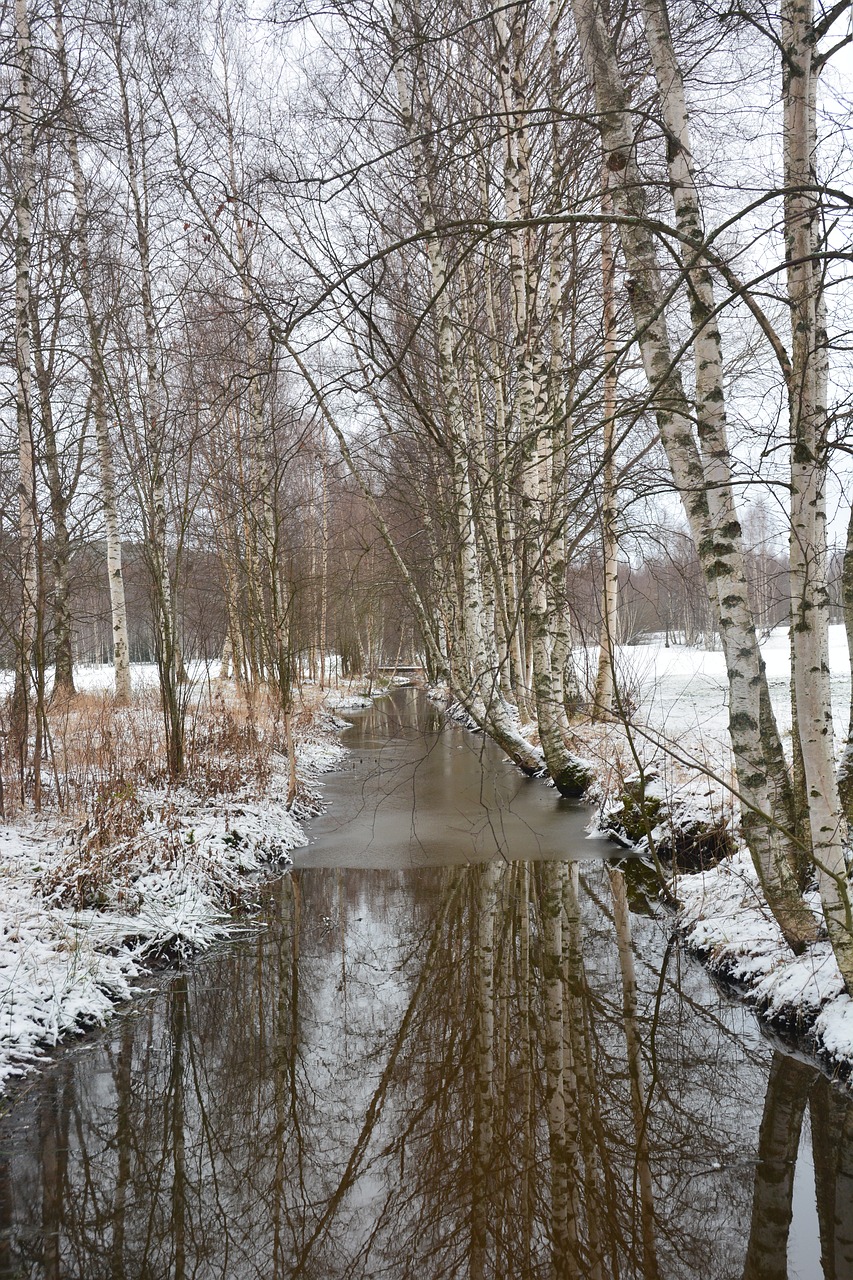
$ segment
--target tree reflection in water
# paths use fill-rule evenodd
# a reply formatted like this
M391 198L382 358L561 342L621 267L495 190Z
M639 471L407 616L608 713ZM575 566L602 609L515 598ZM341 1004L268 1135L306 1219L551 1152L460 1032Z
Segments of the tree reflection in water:
M162 995L121 1020L99 1043L65 1054L23 1098L0 1130L0 1277L155 1279L303 1277L307 1280L620 1277L786 1277L792 1218L796 1222L795 1167L807 1116L814 1139L814 1184L824 1277L853 1277L853 1107L809 1065L764 1046L747 1014L714 992L703 972L668 943L664 925L642 910L642 893L615 868L572 863L495 861L478 865L393 872L312 870L282 880L265 934L223 951L169 982Z

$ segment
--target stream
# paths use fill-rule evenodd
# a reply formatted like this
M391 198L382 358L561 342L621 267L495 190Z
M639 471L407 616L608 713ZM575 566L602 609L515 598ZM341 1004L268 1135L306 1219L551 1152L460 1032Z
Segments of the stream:
M613 847L585 834L591 812L515 771L491 743L445 721L420 692L401 689L353 718L344 767L325 781L326 813L310 824L311 844L294 854L294 872L264 886L261 924L187 966L149 979L146 992L105 1029L62 1048L23 1087L0 1125L0 1280L208 1280L528 1280L741 1279L853 1280L853 1099L808 1063L766 1038L750 1011L731 999L675 944L641 862L612 872Z

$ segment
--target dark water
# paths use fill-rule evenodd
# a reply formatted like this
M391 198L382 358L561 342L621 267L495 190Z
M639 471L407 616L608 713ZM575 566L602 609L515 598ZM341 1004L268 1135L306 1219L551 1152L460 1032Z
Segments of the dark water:
M667 922L649 912L640 868L629 866L627 882L596 857L608 848L583 838L587 814L512 772L489 746L455 728L439 732L423 702L402 693L361 717L349 737L356 765L327 784L332 807L294 873L269 891L268 927L167 978L105 1032L59 1054L0 1124L0 1277L155 1279L175 1277L430 1280L449 1278L675 1277L853 1278L853 1106L809 1065L766 1043L748 1012L731 1003L669 942ZM500 856L475 861L498 842Z

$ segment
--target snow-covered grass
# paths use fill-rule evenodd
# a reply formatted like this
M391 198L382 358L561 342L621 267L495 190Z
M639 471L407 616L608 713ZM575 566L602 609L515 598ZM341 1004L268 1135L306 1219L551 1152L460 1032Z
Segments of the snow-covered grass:
M298 798L288 809L289 766L275 709L256 699L250 707L218 687L214 697L197 697L188 730L191 766L182 785L168 786L156 759L158 721L144 687L145 672L133 671L137 695L133 709L119 711L97 696L99 677L85 672L77 687L89 689L76 703L63 762L78 778L73 792L59 776L66 809L53 807L36 816L24 805L14 823L0 828L0 1091L67 1033L103 1023L155 958L189 955L241 927L230 911L238 903L249 903L260 875L289 864L289 850L307 843L301 823L320 808L317 778L337 765L343 754L337 735L343 724L331 710L370 703L357 689L307 690L295 723Z

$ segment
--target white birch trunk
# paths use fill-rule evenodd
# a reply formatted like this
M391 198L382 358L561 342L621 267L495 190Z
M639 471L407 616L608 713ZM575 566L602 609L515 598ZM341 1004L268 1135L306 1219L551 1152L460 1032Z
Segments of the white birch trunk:
M20 541L21 601L12 710L13 729L22 763L27 750L28 713L32 682L31 667L36 631L38 603L38 569L32 389L32 362L30 320L30 281L32 238L32 210L34 191L34 141L32 87L32 52L27 0L15 0L15 28L18 69L16 121L19 140L18 171L14 181L13 200L16 226L15 245L15 331L16 377L15 393L18 461L18 510Z
M540 739L548 770L559 792L573 798L583 794L590 781L588 773L568 749L563 736L562 670L556 686L553 677L551 644L552 622L548 591L551 556L552 519L562 519L559 514L546 521L542 510L549 507L551 473L541 439L549 426L540 393L543 380L537 374L533 335L531 268L529 262L529 234L518 225L527 211L528 167L524 92L520 82L520 69L517 56L511 66L512 38L502 9L495 13L499 50L504 157L504 194L507 219L516 225L509 233L514 353L517 383L516 406L522 463L522 523L528 558L527 604L529 608L533 675L533 691Z
M85 182L73 113L73 98L65 42L61 0L54 0L54 33L66 111L65 144L71 168L75 213L75 236L77 251L77 279L85 313L89 343L95 436L99 470L100 496L104 519L111 614L116 706L130 705L132 693L127 615L122 564L122 548L118 513L112 443L109 430L99 322L95 310L88 231L88 207Z
M835 773L828 639L828 595L826 577L826 529L824 489L826 396L825 353L819 348L818 307L821 285L818 267L813 259L817 205L813 190L814 109L813 12L810 0L784 0L782 7L783 78L785 211L788 293L791 306L792 337L789 409L791 442L791 519L790 564L795 694L813 854L827 928L839 966L849 990L853 990L853 922L844 847L845 832Z
M144 513L147 527L149 560L159 642L158 669L167 745L167 758L170 775L176 779L183 771L183 718L178 691L182 662L177 638L167 534L168 519L165 467L166 430L165 417L166 398L159 356L148 211L149 204L144 125L138 150L132 121L127 72L121 40L121 26L113 10L115 65L120 96L127 174L140 275L140 299L144 333L145 377L143 416L146 481L142 488Z
M769 701L761 699L767 683L745 592L737 519L719 520L720 490L714 490L717 519L712 519L708 497L709 481L693 435L691 406L685 396L661 301L666 295L652 235L645 222L646 204L643 183L635 162L631 117L613 45L596 0L573 0L576 23L587 66L595 87L606 165L612 175L612 198L629 276L628 290L647 379L655 397L658 428L691 527L702 567L715 603L727 664L730 693L729 725L743 807L743 830L769 903L790 945L797 951L816 936L814 920L801 897L793 869L792 840L782 826L789 812L781 812L777 777L769 766L766 742L776 727L768 724ZM710 474L724 487L723 459L715 456Z
M500 689L500 666L493 632L484 626L485 605L477 545L468 458L470 435L465 417L454 350L454 330L445 295L449 277L445 255L438 236L429 176L431 169L415 114L414 96L401 51L405 46L400 5L394 2L392 8L398 51L394 68L399 106L403 125L410 142L416 170L416 190L424 227L428 234L426 245L436 315L439 368L447 409L449 441L460 550L463 633L468 660L461 700L477 723L497 741L521 767L533 772L542 767L540 755L518 732ZM428 103L430 95L420 80L421 95Z
M615 469L617 373L616 369L617 347L615 292L615 260L610 223L601 221L601 259L604 333L603 356L604 363L603 384L604 403L601 519L602 523L602 607L599 657L592 712L594 719L607 719L612 714L615 694L614 655L616 640L618 593L618 553ZM613 211L605 172L602 211L605 215Z

